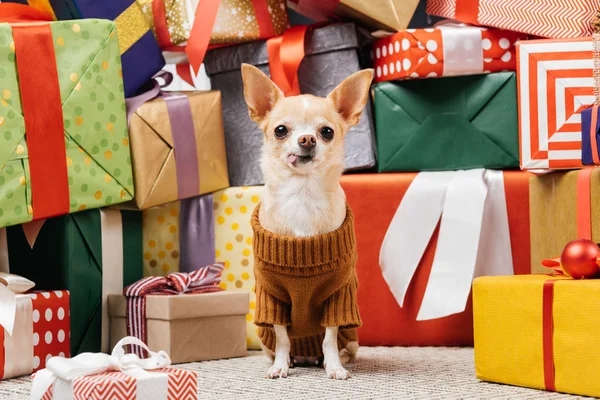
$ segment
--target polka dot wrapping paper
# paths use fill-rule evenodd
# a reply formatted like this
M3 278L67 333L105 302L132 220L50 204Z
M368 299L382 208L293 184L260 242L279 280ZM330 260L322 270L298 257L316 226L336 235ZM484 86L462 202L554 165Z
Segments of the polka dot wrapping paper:
M17 313L13 335L9 336L6 330L0 331L0 379L4 379L29 374L44 368L48 359L54 356L70 357L70 296L68 291L46 291L17 296Z
M54 215L107 206L133 199L133 181L123 88L121 60L114 22L97 20L77 20L73 21L49 23L51 44L56 58L57 89L60 93L60 104L53 104L62 111L62 121L64 128L65 165L61 163L46 165L39 158L40 150L31 155L34 144L33 132L27 132L25 124L19 72L17 65L18 53L26 50L16 48L13 28L8 24L0 24L0 166L0 227L18 224L32 220L38 208L32 199L32 185L47 185L49 191L55 193L63 188L56 183L64 181L64 209ZM36 163L42 163L37 169L54 171L50 178L34 181L32 166Z
M519 33L494 29L470 27L440 27L442 28L409 29L379 40L374 43L371 54L374 64L376 82L386 81L409 78L428 78L455 75L470 75L484 73L506 71L512 71L516 70L515 44L517 40L526 39L527 35Z

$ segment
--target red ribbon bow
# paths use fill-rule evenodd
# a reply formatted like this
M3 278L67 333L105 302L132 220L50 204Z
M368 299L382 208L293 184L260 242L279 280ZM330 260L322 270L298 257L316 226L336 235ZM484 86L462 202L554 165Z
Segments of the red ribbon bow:
M155 295L194 294L213 292L222 290L219 286L224 265L220 263L216 263L204 267L190 273L172 273L165 277L150 277L144 278L133 284L128 286L123 290L127 300L126 316L127 336L133 336L147 343L146 319L146 295ZM136 346L135 353L141 356L142 350Z

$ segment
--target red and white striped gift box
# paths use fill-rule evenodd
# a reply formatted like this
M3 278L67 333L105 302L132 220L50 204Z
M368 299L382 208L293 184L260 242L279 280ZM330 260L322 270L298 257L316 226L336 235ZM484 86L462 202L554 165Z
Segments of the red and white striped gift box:
M107 372L76 378L71 382L57 380L45 393L41 400L69 400L73 399L82 400L197 400L197 374L193 371L174 368L164 368L150 371L142 371L139 376L134 377L121 372Z
M599 7L598 0L428 0L426 10L428 14L454 19L471 24L488 26L525 33L536 36L552 38L570 38L590 36L593 32L591 23Z
M517 45L517 58L519 110L520 163L523 170L582 168L581 155L581 111L594 103L593 56L593 44L591 38L579 39L543 40L520 41Z

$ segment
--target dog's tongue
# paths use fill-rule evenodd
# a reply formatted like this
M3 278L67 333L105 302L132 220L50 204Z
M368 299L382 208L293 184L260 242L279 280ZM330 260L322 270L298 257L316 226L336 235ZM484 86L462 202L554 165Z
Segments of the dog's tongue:
M286 162L289 164L293 164L295 161L296 163L296 161L298 157L294 154L290 154L288 157Z

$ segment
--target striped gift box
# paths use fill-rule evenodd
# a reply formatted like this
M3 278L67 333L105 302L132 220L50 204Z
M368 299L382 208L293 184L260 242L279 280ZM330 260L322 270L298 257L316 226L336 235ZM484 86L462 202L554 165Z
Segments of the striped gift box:
M520 163L522 170L582 168L581 155L581 117L580 112L594 103L593 54L593 45L591 37L578 39L520 41L517 45L517 58L520 129Z

